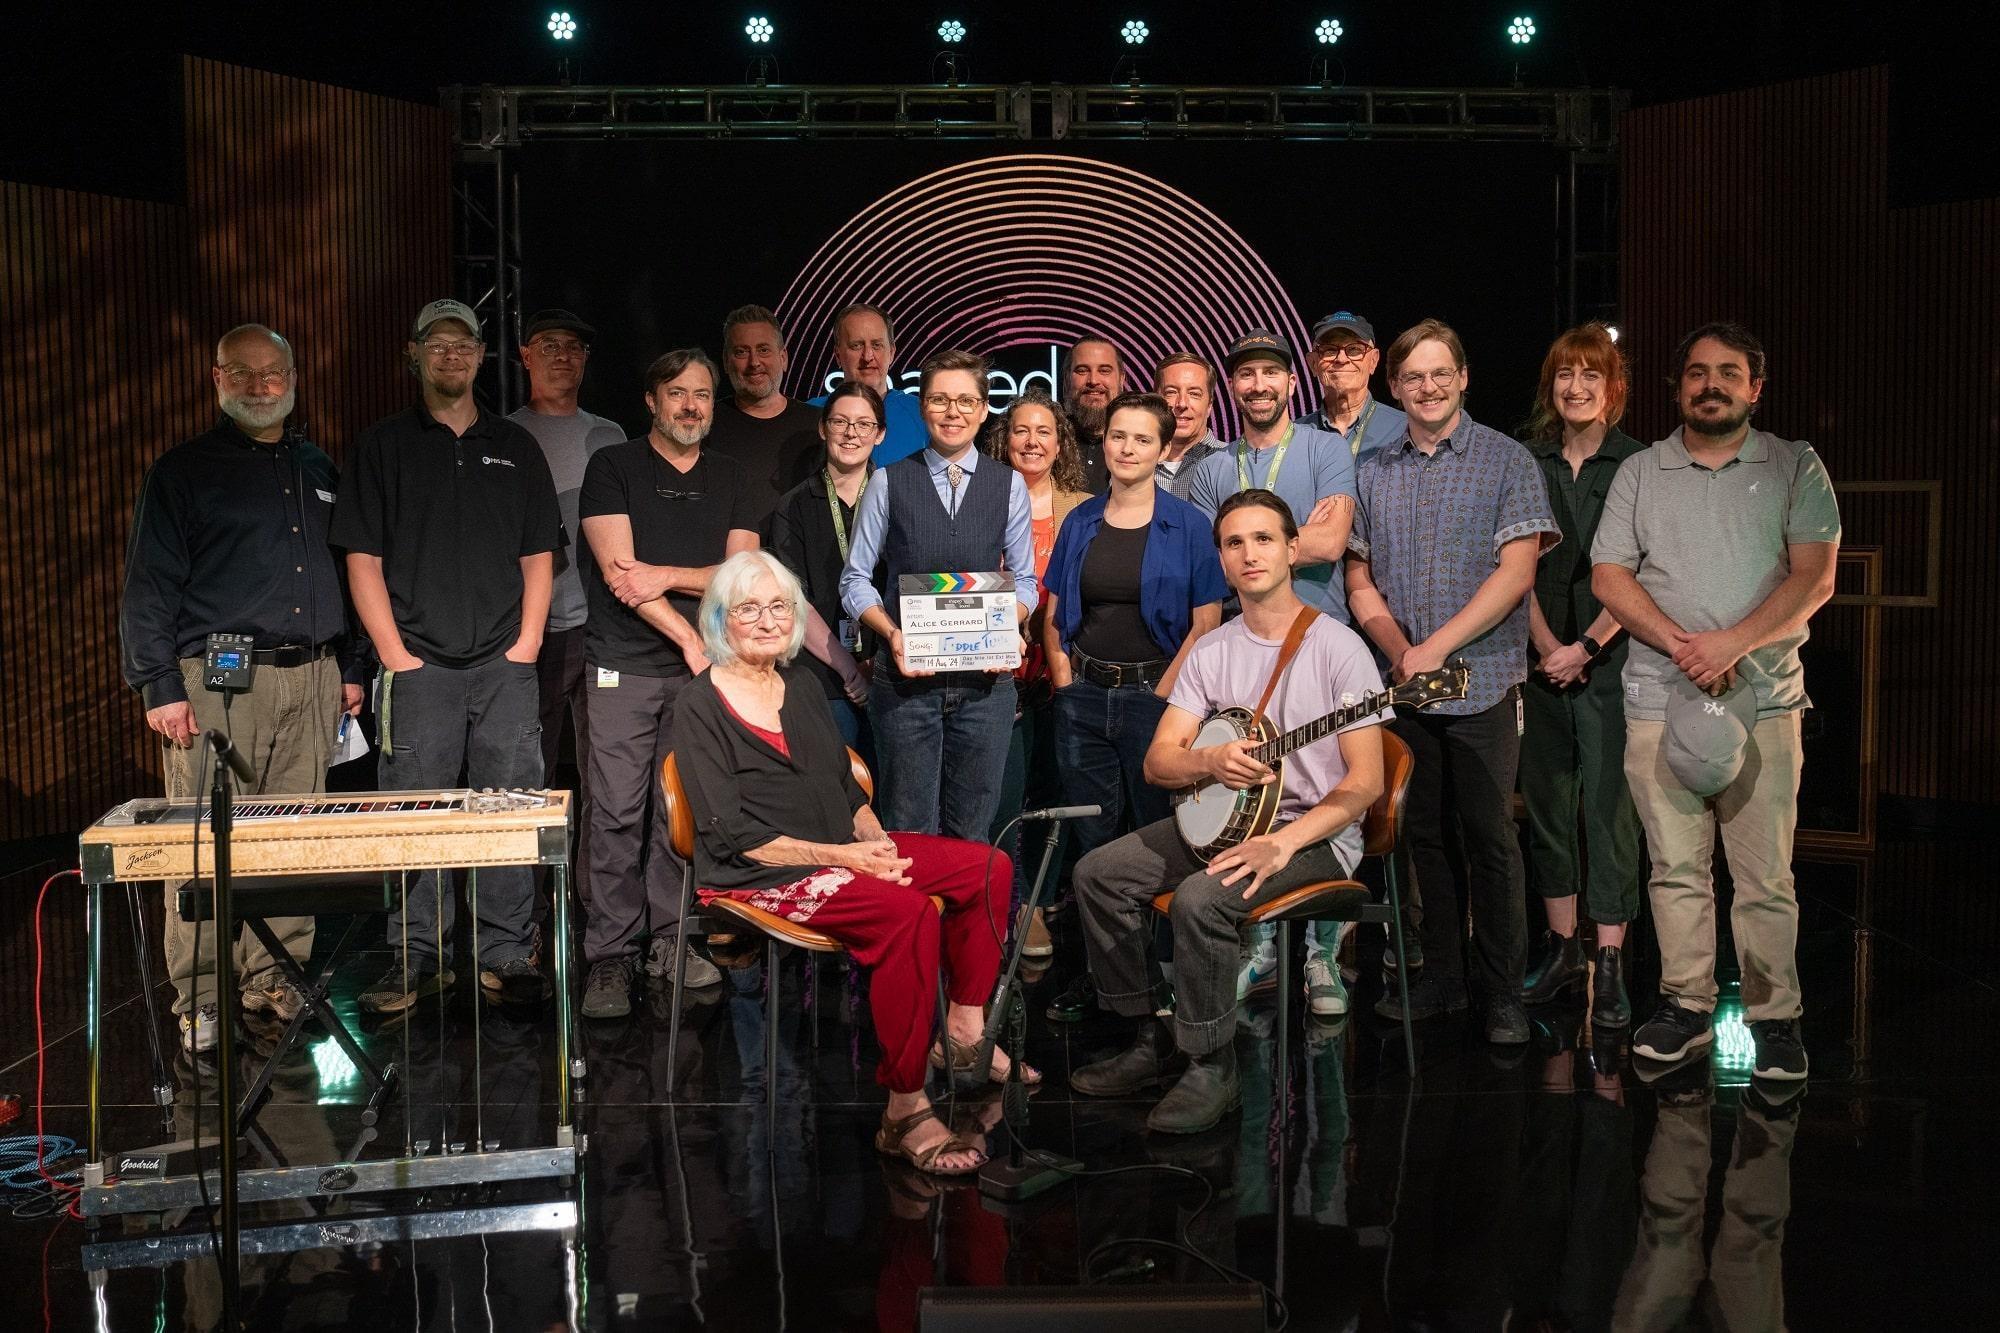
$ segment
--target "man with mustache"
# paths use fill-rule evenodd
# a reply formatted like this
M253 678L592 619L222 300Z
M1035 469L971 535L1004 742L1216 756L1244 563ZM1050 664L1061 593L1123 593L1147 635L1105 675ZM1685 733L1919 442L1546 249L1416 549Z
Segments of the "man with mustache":
M1815 450L1749 425L1765 385L1765 351L1751 332L1733 323L1712 323L1688 333L1678 352L1680 428L1624 461L1612 481L1592 551L1592 591L1633 637L1624 671L1626 731L1625 769L1645 833L1651 865L1650 894L1662 961L1661 1004L1633 1036L1636 1055L1678 1061L1713 1042L1715 921L1711 850L1719 830L1733 881L1731 919L1758 1079L1803 1080L1808 1067L1797 1024L1802 1005L1796 956L1799 915L1791 864L1801 757L1799 714L1808 705L1799 655L1810 615L1832 596L1840 533L1837 499Z
M586 634L586 704L591 735L591 899L584 944L589 971L582 1011L587 1018L619 1018L629 1014L642 937L650 937L644 968L653 977L671 976L680 932L679 909L683 867L670 848L659 775L670 744L676 700L689 682L709 667L693 618L713 571L727 556L756 548L765 503L759 486L737 462L704 447L715 412L716 366L699 348L666 352L648 367L645 400L652 423L649 433L598 452L586 472L580 504L585 549L580 562L591 605ZM690 951L685 976L692 989L715 984L722 978L709 961Z
M565 542L554 485L542 449L523 427L480 410L472 386L485 350L476 313L461 302L439 299L420 310L405 350L421 391L417 404L364 430L354 443L328 540L344 549L355 607L383 667L378 696L378 784L387 790L540 786L543 780L537 665L552 595L554 554ZM536 898L531 867L490 867L467 879L477 920L479 983L489 995L515 1002L537 1002L547 994L533 920ZM414 876L402 905L388 920L392 964L357 1000L364 1010L398 1013L450 985L455 893L438 871Z
M1405 414L1374 399L1368 385L1382 358L1370 321L1343 308L1327 316L1314 325L1311 360L1323 393L1323 406L1308 423L1341 437L1355 460L1401 438Z
M1162 455L1154 476L1157 484L1181 499L1187 499L1199 462L1223 448L1210 427L1218 375L1213 365L1193 352L1176 352L1162 359L1155 371L1155 391L1167 402L1175 417L1175 432Z
M1125 392L1122 356L1109 338L1090 334L1072 345L1065 357L1064 370L1063 405L1077 433L1089 491L1096 495L1107 491L1110 477L1102 454L1108 404Z
M808 404L790 399L780 390L789 362L786 341L770 309L753 304L738 307L725 317L722 334L723 366L733 395L717 405L706 448L739 462L766 519L779 497L817 468L824 455L818 429L820 413Z
M917 397L898 388L890 372L896 353L895 326L885 311L873 305L857 302L841 310L833 322L831 352L840 371L834 382L842 378L866 383L882 397L885 411L884 433L872 456L877 469L921 451L929 438ZM811 407L823 408L828 396L823 394L810 400Z
M1375 1007L1392 1021L1464 1010L1467 1006L1464 913L1470 903L1474 986L1484 1003L1484 1034L1493 1044L1516 1045L1529 1041L1529 1024L1519 996L1525 965L1525 877L1511 810L1519 755L1529 616L1525 605L1540 554L1561 537L1539 469L1523 445L1475 422L1462 410L1469 374L1461 340L1443 322L1428 318L1401 334L1387 351L1389 383L1408 417L1400 440L1363 458L1358 475L1359 505L1351 541L1346 581L1356 621L1385 657L1398 682L1464 658L1470 669L1469 696L1398 717L1394 729L1412 748L1416 765L1405 811L1405 832L1422 897L1424 970L1407 995L1389 994ZM1446 851L1447 820L1457 818L1469 882L1460 886Z
M223 729L258 771L252 794L320 792L341 714L359 713L368 666L359 639L349 634L345 591L325 534L338 481L329 457L285 424L295 407L297 372L288 340L261 324L230 329L217 343L211 377L221 415L212 429L169 450L147 471L130 540L120 619L123 672L145 701L147 725L161 737L167 796L192 799L205 790L209 773L194 745L201 729ZM213 985L214 929L201 932L197 957L195 926L170 909L165 913L164 950L184 1051L212 1050L223 1017ZM289 1022L304 1002L247 928L233 945L242 1006ZM250 634L255 640L251 686L224 714L222 696L199 687L206 641L212 633ZM272 917L268 923L293 959L303 963L312 950L314 920Z

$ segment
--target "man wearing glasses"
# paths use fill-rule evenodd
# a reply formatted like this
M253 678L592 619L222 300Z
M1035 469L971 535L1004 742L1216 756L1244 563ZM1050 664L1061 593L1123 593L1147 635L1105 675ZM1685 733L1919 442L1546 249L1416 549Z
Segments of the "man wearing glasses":
M1015 577L1017 620L1024 625L1037 603L1030 497L1021 475L974 447L987 414L987 363L972 353L947 350L924 364L919 391L930 444L920 454L878 470L863 494L840 591L847 614L879 637L868 706L882 771L879 810L888 829L984 841L992 828L1015 710L1015 682L1009 670L932 673L909 665L899 624L901 575L943 572L1009 572Z
M1323 407L1309 419L1309 424L1340 437L1348 443L1350 456L1357 462L1381 447L1402 438L1406 414L1373 398L1368 386L1379 365L1381 356L1370 321L1348 310L1339 310L1319 321L1313 328L1312 365L1323 392Z
M770 309L755 304L740 306L724 317L722 337L725 370L732 396L717 405L707 448L736 461L746 470L751 490L767 516L781 496L816 467L822 455L818 412L807 403L791 400L779 389L790 363L785 339Z
M1442 322L1428 318L1400 335L1387 351L1389 383L1408 417L1400 439L1363 458L1358 476L1359 504L1349 545L1347 584L1355 621L1386 658L1398 682L1462 657L1470 667L1469 697L1399 716L1393 727L1415 753L1405 833L1421 893L1424 969L1406 996L1387 994L1376 1009L1391 1021L1465 1010L1468 1004L1464 917L1468 904L1472 919L1471 980L1483 1007L1486 1039L1511 1046L1529 1041L1529 1024L1519 999L1526 952L1524 865L1511 814L1523 719L1519 688L1527 673L1528 596L1539 555L1561 538L1538 467L1521 443L1473 421L1462 409L1470 375L1459 336ZM1447 818L1455 816L1461 831L1468 882L1459 883L1445 849Z
M846 307L833 319L831 351L842 378L867 384L882 397L884 406L884 433L874 452L874 463L880 468L923 450L927 437L923 413L915 397L902 391L896 384L891 369L896 355L895 326L885 311L873 305L858 303ZM809 401L814 408L823 407L828 399L824 394Z
M515 423L481 412L471 389L484 352L477 316L461 302L439 299L418 312L406 350L421 390L418 404L363 431L354 443L328 540L345 551L353 602L383 666L377 703L380 787L395 790L453 787L537 787L543 782L537 667L551 600L554 554L566 541L548 465L535 439ZM375 1013L397 1013L449 986L455 895L435 871L415 876L402 907L390 917L391 966L358 1000ZM482 869L472 884L482 989L510 1001L533 1002L546 995L532 925L536 898L531 867Z
M579 508L585 541L579 561L587 597L585 695L590 739L590 871L592 891L585 937L588 977L582 1011L590 1019L627 1016L643 937L649 937L646 972L670 977L679 940L680 862L673 856L661 810L660 767L670 747L675 700L690 680L708 667L693 620L714 568L730 555L757 548L764 501L739 463L704 448L714 417L718 370L705 352L689 347L659 356L647 370L645 401L653 424L646 435L597 451L585 472ZM690 988L716 984L721 975L699 954L689 953L685 975Z
M529 401L507 418L532 434L541 448L553 479L565 534L578 532L578 499L586 464L594 451L623 439L623 431L609 420L579 409L578 399L595 332L590 325L568 310L552 309L533 314L523 330L520 354L529 382ZM537 667L544 782L554 781L566 714L574 731L578 772L587 774L588 730L583 707L584 633L587 605L573 549L557 549L549 616ZM587 876L577 875L578 896L587 900ZM587 787L579 808L588 814Z
M146 473L130 542L120 620L124 677L143 696L148 727L161 737L168 797L199 797L208 776L194 747L202 729L223 729L258 770L253 794L319 792L340 716L359 712L367 666L360 644L348 634L344 584L325 537L337 482L328 456L284 424L296 405L296 372L290 343L263 325L245 324L222 336L210 371L221 415L211 430L169 450ZM214 931L198 932L171 909L165 915L165 954L184 1051L213 1049L222 1015L213 987ZM247 928L235 945L242 1006L289 1023L304 1002ZM252 685L224 714L222 696L200 688L204 648L212 633L248 634L254 638ZM314 920L272 918L273 931L294 959L303 962L312 950Z

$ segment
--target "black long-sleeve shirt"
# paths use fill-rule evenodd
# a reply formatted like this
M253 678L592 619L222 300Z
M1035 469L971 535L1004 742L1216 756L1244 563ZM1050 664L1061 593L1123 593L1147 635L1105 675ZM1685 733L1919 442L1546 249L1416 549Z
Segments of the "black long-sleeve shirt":
M251 634L258 648L337 645L344 682L360 683L366 668L359 635L352 634L341 568L326 540L338 473L328 455L292 432L273 445L254 441L225 416L212 429L171 449L154 464L143 481L129 546L120 620L123 674L151 708L186 700L179 660L201 655L210 633Z

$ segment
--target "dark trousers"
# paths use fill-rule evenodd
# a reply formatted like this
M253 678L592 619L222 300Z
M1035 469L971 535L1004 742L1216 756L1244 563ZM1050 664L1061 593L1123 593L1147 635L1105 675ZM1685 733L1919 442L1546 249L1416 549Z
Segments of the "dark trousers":
M926 678L902 679L885 655L878 655L870 689L869 717L880 763L877 812L886 830L930 833L973 841L986 839L999 804L1016 696L1012 676L980 672L954 672Z
M1168 794L1144 780L1143 761L1167 704L1148 686L1104 687L1078 677L1056 694L1056 749L1065 804L1100 804L1101 815L1072 821L1071 834L1081 855L1107 843L1127 829L1141 828L1167 818L1172 811Z
M585 626L547 631L537 662L544 782L554 782L560 758L562 730L566 714L573 729L579 786L573 806L577 843L573 856L571 881L580 900L588 900L589 795L588 790L588 727L583 695Z
M456 787L535 788L544 781L535 665L500 658L463 670L431 662L411 672L383 671L377 710L380 738L378 781L385 791ZM488 968L531 955L535 898L532 868L523 866L466 870L465 877L476 924L477 963ZM450 961L457 895L436 871L423 871L411 878L403 909L389 915L388 938L392 948L406 949L412 959L441 965Z
M588 786L591 792L589 848L592 891L585 934L586 963L636 955L641 934L677 932L683 864L669 846L660 776L662 763L670 750L675 702L690 676L651 677L619 673L616 685L604 685L594 665L586 667L584 688L590 738Z
M1250 909L1293 888L1317 881L1346 878L1350 869L1330 843L1320 841L1299 853L1247 900L1243 895L1249 877L1227 887L1187 850L1170 819L1152 823L1086 854L1077 866L1075 892L1084 927L1090 971L1105 1007L1130 1017L1156 1012L1161 974L1152 949L1153 897L1168 888L1176 891L1169 915L1175 939L1176 1044L1194 1056L1211 1052L1230 1042L1235 1026L1235 986L1242 926Z
M1421 897L1425 970L1448 986L1465 983L1465 916L1469 905L1472 920L1471 975L1473 992L1487 998L1517 994L1525 968L1524 867L1511 813L1520 749L1518 690L1512 688L1496 705L1471 716L1400 711L1392 727L1413 751L1414 769L1406 807L1405 840ZM1467 882L1461 885L1446 851L1447 821L1455 817L1462 838Z
M1538 677L1523 685L1526 726L1521 742L1519 779L1530 830L1530 855L1536 891L1545 899L1584 894L1588 918L1600 924L1626 924L1638 916L1641 883L1640 822L1624 774L1625 728L1620 673L1614 664L1600 664L1582 686L1562 690Z

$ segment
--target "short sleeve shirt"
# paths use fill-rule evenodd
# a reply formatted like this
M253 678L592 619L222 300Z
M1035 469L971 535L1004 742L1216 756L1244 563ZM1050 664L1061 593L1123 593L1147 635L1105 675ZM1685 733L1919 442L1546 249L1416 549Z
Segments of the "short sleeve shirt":
M1383 689L1382 678L1364 641L1349 627L1322 614L1313 621L1300 648L1274 693L1266 714L1281 732L1302 726ZM1201 637L1188 652L1168 704L1198 719L1229 707L1253 708L1262 694L1283 644L1255 636L1240 617ZM1347 774L1345 761L1337 740L1330 737L1301 748L1286 758L1278 816L1281 822L1295 819L1321 802ZM1354 823L1329 839L1350 869L1359 862L1362 850L1361 829ZM1388 723L1391 715L1386 710L1351 724L1346 730Z
M502 655L520 635L523 582L521 559L561 548L565 539L555 490L544 454L534 438L517 424L482 412L461 437L419 405L368 427L355 439L341 483L328 541L349 552L381 557L393 618L406 647L421 660L459 669L480 665Z
M756 531L764 512L764 497L754 489L742 467L733 460L704 449L685 473L665 461L644 436L598 450L586 468L579 503L581 520L620 513L630 520L635 559L647 564L704 567L722 562L731 530ZM610 592L586 537L580 545L579 569L590 604L585 637L585 659L595 667L651 677L685 674L687 665L678 647ZM670 591L666 601L693 625L700 597Z
M1511 541L1536 536L1546 551L1561 538L1540 470L1524 445L1461 414L1458 426L1427 456L1407 436L1363 459L1358 475L1359 502L1348 549L1369 562L1372 579L1407 638L1414 644L1426 640L1470 601L1497 565L1501 549ZM1434 705L1430 711L1468 716L1491 708L1526 677L1529 614L1524 599L1504 620L1456 652L1471 668L1468 698Z
M1735 458L1712 470L1692 460L1678 431L1625 460L1612 480L1591 552L1594 564L1614 564L1630 570L1663 613L1684 629L1696 632L1732 627L1761 604L1790 573L1790 545L1840 541L1841 529L1837 502L1823 464L1811 446L1752 429ZM1747 654L1739 672L1754 688L1761 718L1809 706L1799 654L1808 632L1804 627ZM1682 674L1667 656L1634 639L1623 672L1627 717L1663 719L1669 687Z
M1224 500L1246 488L1273 489L1291 509L1296 522L1303 525L1319 501L1336 494L1356 496L1354 462L1347 443L1341 437L1302 422L1295 423L1289 444L1256 449L1239 440L1204 458L1196 467L1185 497L1212 520ZM1294 588L1300 597L1345 624L1349 619L1341 562L1302 563L1294 569Z

